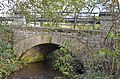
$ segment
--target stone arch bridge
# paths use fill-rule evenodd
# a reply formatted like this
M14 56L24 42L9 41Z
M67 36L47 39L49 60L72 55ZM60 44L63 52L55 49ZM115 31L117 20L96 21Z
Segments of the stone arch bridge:
M52 51L56 49L60 46L64 46L65 47L68 43L69 45L69 50L73 52L74 52L74 53L78 58L82 56L82 54L84 54L88 52L95 52L99 50L101 48L103 40L104 39L106 35L105 34L107 33L103 32L99 31L100 30L89 31L81 30L83 31L72 29L56 29L37 27L14 27L13 29L14 39L13 37L14 41L14 49L18 56L21 57L28 51L29 53L29 50L33 51L37 50L41 51L43 55L49 54ZM50 51L47 51L48 50ZM46 51L48 52L45 52Z

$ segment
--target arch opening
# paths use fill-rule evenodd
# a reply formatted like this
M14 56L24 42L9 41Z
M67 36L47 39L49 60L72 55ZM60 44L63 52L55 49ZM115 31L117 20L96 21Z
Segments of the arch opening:
M60 57L57 55L60 54L62 54L59 56L63 56L63 57L68 54L75 60L70 60L69 64L70 63L72 65L74 66L72 67L76 67L75 70L76 71L80 73L83 73L84 67L80 60L77 60L77 56L76 58L75 54L68 50L67 51L66 53L62 52L60 48L63 47L57 44L51 43L43 43L45 44L40 44L33 47L29 49L22 55L21 60L24 62L29 63L42 61L46 60L49 66L52 66L57 62L55 61L59 59L56 59ZM57 53L58 53L58 54L54 54ZM69 58L68 59L69 61Z
M22 54L20 58L23 62L29 63L34 62L42 61L46 59L47 55L56 50L60 48L60 46L56 44L52 43L44 43L42 44L37 45L33 47L32 47Z

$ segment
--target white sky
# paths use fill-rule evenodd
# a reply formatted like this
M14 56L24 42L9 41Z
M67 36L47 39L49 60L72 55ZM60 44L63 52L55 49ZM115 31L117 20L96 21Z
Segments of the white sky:
M0 17L2 14L2 16L6 15L5 16L7 15L4 13L8 13L13 7L14 3L11 1L16 1L14 0L0 0Z

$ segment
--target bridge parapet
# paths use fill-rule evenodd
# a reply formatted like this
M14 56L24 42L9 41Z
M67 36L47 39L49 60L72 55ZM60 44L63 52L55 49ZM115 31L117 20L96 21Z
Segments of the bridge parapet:
M16 39L15 40L14 39L15 43L20 41L21 40L22 40L29 37L39 35L51 35L55 33L56 34L64 34L66 36L71 36L73 38L77 37L78 38L82 39L83 38L84 39L86 37L91 37L92 36L92 37L96 36L97 38L94 39L99 39L100 37L100 35L102 35L101 38L104 38L106 36L106 32L98 30L91 30L93 31L89 30L80 30L70 29L58 28L54 29L42 27L13 27L13 32ZM93 38L89 39L91 40Z

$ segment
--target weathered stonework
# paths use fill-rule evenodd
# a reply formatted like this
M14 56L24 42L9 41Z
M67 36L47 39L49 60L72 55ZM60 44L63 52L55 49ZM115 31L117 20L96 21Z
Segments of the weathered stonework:
M44 59L44 55L40 52L38 48L30 48L30 49L26 51L22 57L20 58L23 62L28 63L34 62L43 61Z
M21 53L27 52L25 51L37 45L47 43L51 43L51 36L46 35L44 36L40 36L42 35L38 36L34 36L21 41L18 43L14 44L14 50L16 54L17 52L17 56L19 57L23 54Z
M96 31L92 33L92 30L91 32L87 32L85 31L81 33L77 32L60 32L41 30L37 29L37 31L33 29L34 30L24 29L17 29L13 31L14 33L14 49L18 56L19 57L21 57L22 54L33 47L38 45L47 44L54 44L65 47L67 46L64 43L67 41L71 42L70 43L69 47L68 47L70 51L72 51L78 58L85 57L82 55L86 55L87 53L96 52L100 49L101 46L100 46L103 41L104 38L102 34L104 33L102 31L102 33L98 31ZM48 50L50 49L45 49ZM44 54L43 52L42 54Z

